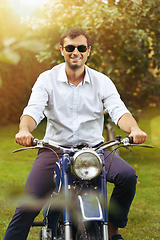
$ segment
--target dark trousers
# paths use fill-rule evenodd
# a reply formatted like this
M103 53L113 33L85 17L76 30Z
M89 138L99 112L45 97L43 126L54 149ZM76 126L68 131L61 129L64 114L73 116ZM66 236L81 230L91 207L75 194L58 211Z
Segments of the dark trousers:
M48 199L54 188L53 175L55 162L57 161L55 154L49 150L43 150L40 150L36 159L28 176L25 187L24 197L19 205L16 209L15 213L6 231L5 235L4 240L23 240L27 239L29 231L34 219L39 213L42 208ZM105 161L107 172L109 168L107 180L115 185L113 192L111 196L109 208L109 221L115 226L122 228L126 226L128 218L127 217L130 207L132 201L134 197L135 193L137 177L134 170L131 166L118 156L114 155L111 167L110 166L112 155L110 155ZM61 158L61 151L56 151ZM105 156L107 156L109 152L105 150Z

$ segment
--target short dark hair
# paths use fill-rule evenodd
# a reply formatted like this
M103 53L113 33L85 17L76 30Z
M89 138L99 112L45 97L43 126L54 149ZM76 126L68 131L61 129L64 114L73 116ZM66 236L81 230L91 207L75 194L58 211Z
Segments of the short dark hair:
M64 43L64 39L67 37L71 38L72 39L73 39L81 35L85 36L86 37L88 46L91 46L91 42L90 37L87 32L86 33L83 29L77 28L71 28L67 30L61 35L60 40L60 45L64 46L63 45Z

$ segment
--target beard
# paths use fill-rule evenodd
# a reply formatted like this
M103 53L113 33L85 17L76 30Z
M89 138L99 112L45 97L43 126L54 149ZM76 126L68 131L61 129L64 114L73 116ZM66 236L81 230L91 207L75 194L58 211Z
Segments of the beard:
M77 64L74 65L68 64L69 68L73 70L80 69L78 68L82 67Z
M83 64L74 63L76 64L74 64L67 62L68 67L72 70L75 70L81 68Z

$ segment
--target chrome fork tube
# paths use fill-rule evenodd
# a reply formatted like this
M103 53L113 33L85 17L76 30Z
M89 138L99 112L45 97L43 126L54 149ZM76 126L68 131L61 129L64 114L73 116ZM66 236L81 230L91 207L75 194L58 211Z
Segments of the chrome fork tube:
M72 235L72 228L70 212L70 206L69 208L68 204L71 200L71 196L69 176L68 172L70 160L70 157L68 151L64 151L63 153L62 160L62 187L64 195L64 200L66 204L65 203L63 214L63 218L65 234L65 240L73 240Z
M65 240L73 240L72 237L72 228L71 223L67 222L64 224L65 232Z
M108 222L104 222L103 225L103 240L109 240L108 231Z

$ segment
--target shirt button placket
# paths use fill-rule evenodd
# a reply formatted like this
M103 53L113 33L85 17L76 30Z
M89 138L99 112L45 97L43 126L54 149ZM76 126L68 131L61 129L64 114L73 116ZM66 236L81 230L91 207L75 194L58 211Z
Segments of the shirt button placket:
M78 87L75 87L74 85L73 96L73 136L74 140L76 140L76 136L77 124L77 118L78 104Z

